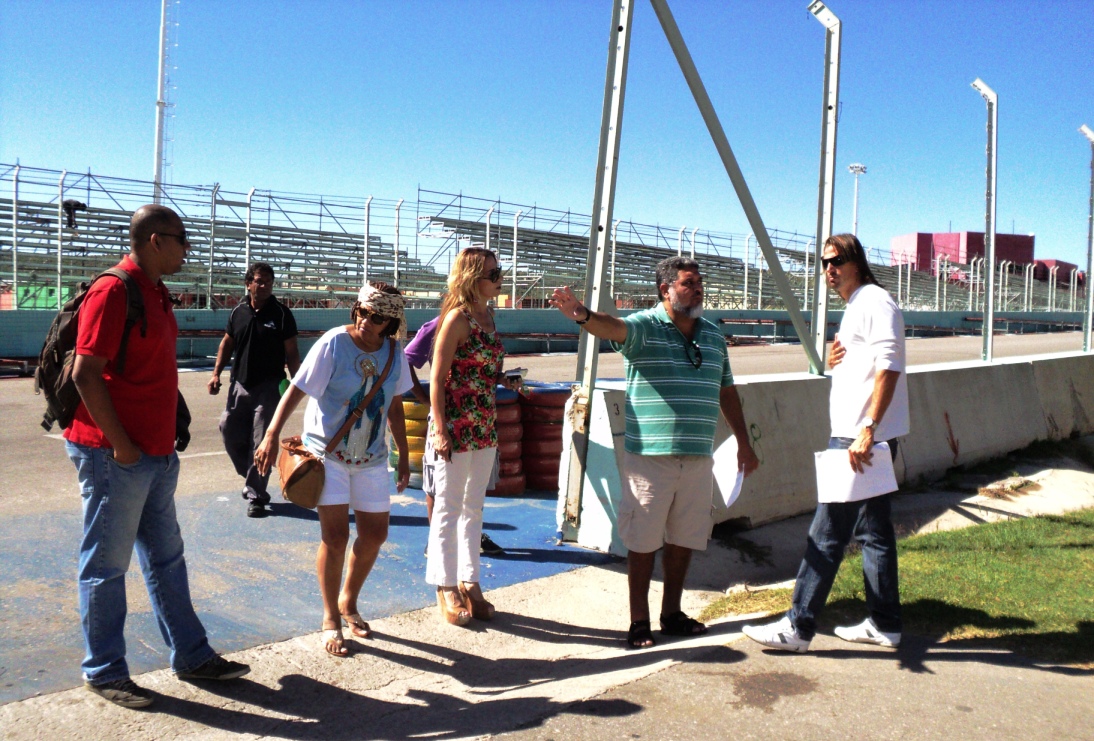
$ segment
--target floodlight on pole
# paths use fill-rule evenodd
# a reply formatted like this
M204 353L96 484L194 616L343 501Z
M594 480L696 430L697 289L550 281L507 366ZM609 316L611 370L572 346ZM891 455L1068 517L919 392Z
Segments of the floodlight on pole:
M811 369L814 374L823 374L827 348L827 285L824 278L822 257L824 246L832 233L838 114L841 46L841 21L821 0L815 0L807 8L826 29L825 63L823 81L822 117L817 219L814 247L814 288L811 307L812 335L820 365Z
M867 167L860 163L854 163L848 166L848 171L855 176L854 185L853 218L853 223L852 234L857 236L858 218L859 190L859 176L867 173Z
M987 110L986 218L985 240L985 253L986 269L981 273L986 279L986 286L983 325L982 361L991 362L993 354L994 307L994 275L996 236L997 157L998 95L978 77L971 85L986 100Z
M1083 348L1084 352L1090 352L1092 348L1091 337L1094 318L1094 293L1092 289L1091 281L1094 274L1094 132L1085 124L1078 129L1091 144L1091 181L1088 222L1087 269L1085 278L1086 308L1084 314L1084 337Z

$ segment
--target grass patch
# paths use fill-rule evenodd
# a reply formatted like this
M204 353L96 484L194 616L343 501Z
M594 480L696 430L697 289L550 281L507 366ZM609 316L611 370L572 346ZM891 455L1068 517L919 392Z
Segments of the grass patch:
M1094 509L1058 516L1043 516L975 526L960 530L910 537L899 542L900 584L905 632L945 641L991 641L1038 660L1076 664L1094 664ZM852 555L843 562L821 621L822 628L861 621L865 608L860 555ZM711 605L712 615L757 612L755 599L764 592L735 599L736 593ZM764 598L775 612L789 607L788 590L770 590Z
M782 612L790 609L792 589L782 588L780 589L767 589L751 592L742 590L734 591L710 604L702 610L697 619L701 622L706 622L713 619L727 615L740 615L767 612Z

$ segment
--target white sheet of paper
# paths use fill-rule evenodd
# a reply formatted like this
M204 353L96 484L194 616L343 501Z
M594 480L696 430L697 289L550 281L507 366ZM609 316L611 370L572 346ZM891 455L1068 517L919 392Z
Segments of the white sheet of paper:
M884 442L873 445L872 465L864 466L864 473L856 473L850 466L847 450L826 450L815 453L818 503L855 502L898 490L891 454L888 443Z
M742 489L744 478L744 473L738 470L738 462L737 458L738 448L735 436L731 435L713 453L713 473L726 507L729 508L738 498Z

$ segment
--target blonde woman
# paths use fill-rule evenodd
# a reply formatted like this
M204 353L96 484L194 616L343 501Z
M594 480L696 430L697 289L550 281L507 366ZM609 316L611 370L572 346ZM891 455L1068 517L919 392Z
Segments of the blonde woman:
M303 442L312 453L324 459L325 481L317 509L322 532L315 562L323 604L322 640L324 649L335 658L348 655L342 632L343 621L355 637L369 638L370 628L358 612L357 598L388 534L391 489L405 490L409 479L408 449L401 396L411 389L409 368L397 336L405 336L404 298L394 287L381 283L364 285L351 312L351 324L327 331L311 348L280 403L254 459L264 475L276 460L281 430L301 400L307 395ZM384 427L389 428L400 454L396 484L387 469L388 452ZM350 551L348 569L343 582L342 576L350 535L348 509L353 508L357 535ZM358 417L328 454L329 444L352 416ZM357 408L367 400L363 413L357 414Z
M458 254L448 279L448 291L442 303L431 371L430 397L432 419L430 433L434 459L435 503L430 529L426 581L437 586L438 603L444 621L463 626L471 619L491 620L495 607L485 600L479 582L480 541L485 493L495 462L497 447L495 390L505 354L488 303L500 293L502 272L492 251L469 247Z

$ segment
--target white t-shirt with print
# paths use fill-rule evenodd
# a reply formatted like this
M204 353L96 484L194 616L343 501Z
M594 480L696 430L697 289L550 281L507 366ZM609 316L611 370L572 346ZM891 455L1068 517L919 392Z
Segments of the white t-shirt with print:
M904 319L899 308L886 290L877 285L864 284L850 296L840 327L838 337L846 352L842 362L831 371L830 416L832 437L856 438L863 427L873 396L875 378L878 371L891 370L900 372L892 400L875 431L874 438L878 443L905 435L910 431L906 362Z
M354 343L344 325L327 331L309 351L291 383L309 396L305 413L303 441L306 447L316 455L322 456L328 442L376 382L387 362L392 343L386 340L380 349L372 353L364 352ZM387 411L394 396L404 394L412 388L409 367L400 342L394 341L395 356L389 375L366 409L362 419L352 426L348 435L330 455L348 466L362 467L386 463L388 449L386 441ZM373 373L366 381L363 376L363 368Z

